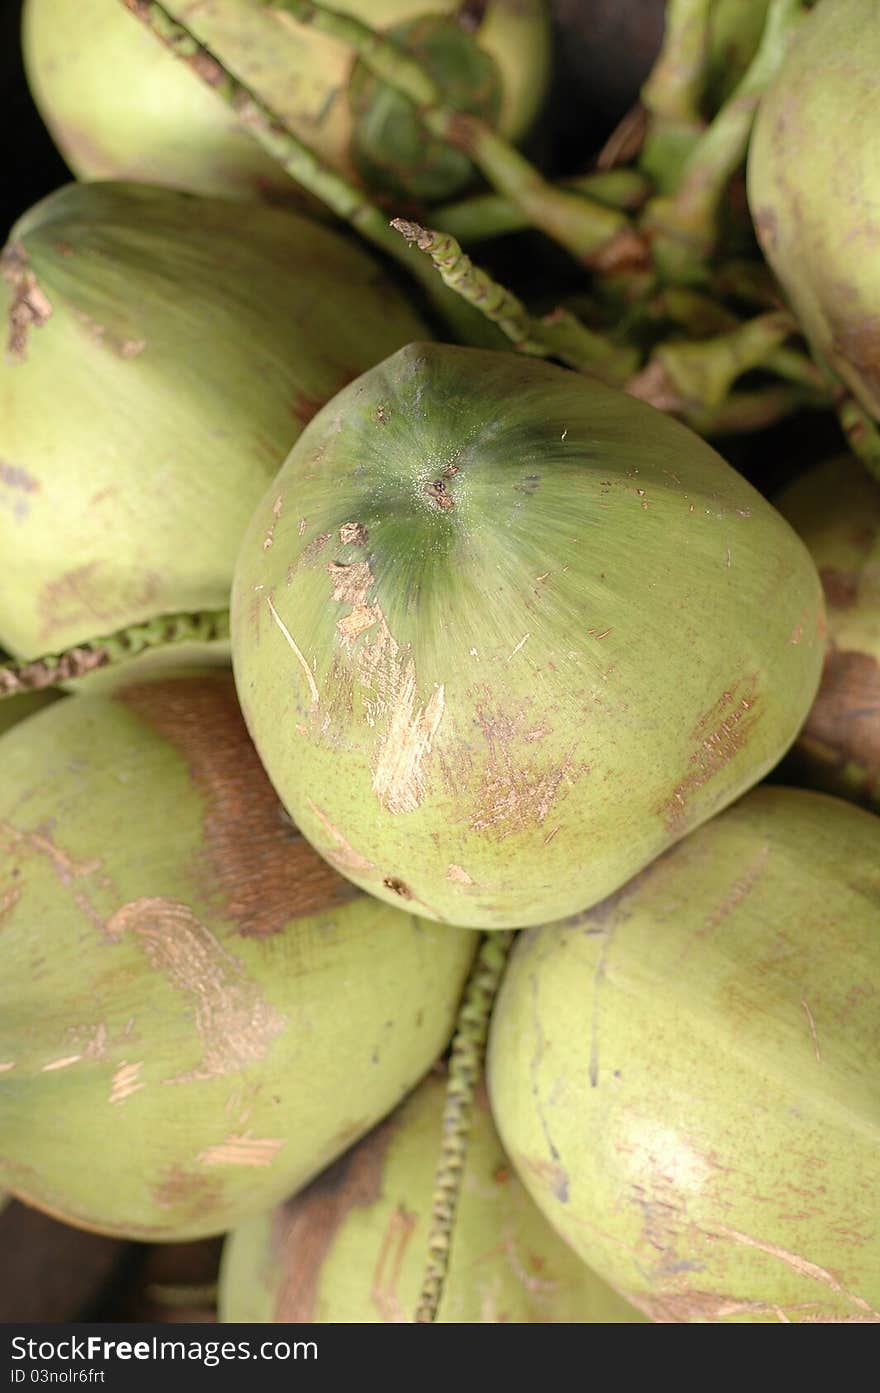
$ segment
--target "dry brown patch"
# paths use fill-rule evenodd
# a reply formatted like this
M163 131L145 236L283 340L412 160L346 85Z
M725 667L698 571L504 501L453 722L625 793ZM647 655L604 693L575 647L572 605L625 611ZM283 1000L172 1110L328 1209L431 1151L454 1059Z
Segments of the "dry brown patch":
M360 893L321 858L286 815L264 771L241 717L231 676L219 675L145 684L123 690L118 697L146 723L170 741L186 760L193 782L205 798L204 829L205 850L194 866L199 886L244 937L262 937L282 932L293 920L328 911Z
M310 1185L276 1212L272 1242L282 1277L276 1297L275 1320L286 1323L306 1323L314 1319L322 1268L351 1210L371 1207L381 1196L385 1155L396 1129L395 1123L389 1120L327 1169Z

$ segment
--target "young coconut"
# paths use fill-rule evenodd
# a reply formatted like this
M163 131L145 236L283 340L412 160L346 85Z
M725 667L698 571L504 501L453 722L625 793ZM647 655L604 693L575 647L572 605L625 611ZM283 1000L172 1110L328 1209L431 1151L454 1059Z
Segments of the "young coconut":
M341 392L304 433L250 524L236 565L232 619L234 663L245 717L270 778L300 829L343 873L378 895L440 920L487 928L529 924L579 910L610 893L668 846L763 776L792 742L816 692L824 650L822 589L807 551L779 515L706 444L682 425L630 397L541 361L432 344L407 347Z
M4 558L0 587L0 641L18 656L35 657L158 615L226 607L242 527L306 421L350 378L421 331L420 321L369 256L335 233L289 213L253 206L244 229L239 205L136 185L70 185L43 201L17 222L1 261L0 306L8 326L8 350L0 366L0 543Z
M71 1223L114 1235L169 1241L221 1232L277 1202L310 1179L395 1106L446 1046L478 935L441 929L360 894L321 860L285 817L246 735L228 672L127 687L112 697L85 695L60 702L5 735L0 744L0 898L5 962L0 997L0 1186Z
M553 1226L599 1273L654 1320L665 1322L880 1322L880 1230L877 1223L877 1156L880 1143L880 1084L876 1065L878 1044L880 819L824 794L763 786L682 842L609 901L574 919L524 934L515 947L494 1013L487 1065L495 1124L522 1180Z
M62 154L79 177L132 179L168 184L200 192L290 199L297 187L252 140L242 124L114 0L26 0L23 31L26 66L33 96ZM468 158L428 137L410 106L365 72L345 44L256 0L202 0L197 6L173 0L166 6L327 163L380 189L437 199L453 195L474 176ZM491 0L480 6L461 5L461 0L337 0L333 7L383 30L425 62L452 104L494 121L505 136L515 140L525 133L546 91L549 63L546 0Z
M777 506L805 542L820 572L826 599L830 643L819 693L789 758L792 771L809 784L859 800L880 803L880 486L851 455L824 462L792 483L777 499Z
M760 243L814 348L844 381L866 409L880 419L880 162L880 105L876 78L880 67L880 8L875 0L821 0L804 20L778 75L762 99L751 140L748 167L749 203Z
M221 1270L219 1319L232 1322L361 1323L412 1321L424 1271L436 1165L442 1133L445 1081L435 1073L425 1080L398 1111L297 1196L240 1228L227 1240ZM645 1319L586 1267L554 1233L512 1171L497 1137L484 1095L478 1100L470 1135L438 1323L635 1323Z

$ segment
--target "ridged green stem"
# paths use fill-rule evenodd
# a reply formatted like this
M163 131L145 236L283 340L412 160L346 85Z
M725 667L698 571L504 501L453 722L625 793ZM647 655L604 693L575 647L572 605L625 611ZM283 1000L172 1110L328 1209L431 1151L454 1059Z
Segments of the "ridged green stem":
M528 229L532 225L522 208L504 195L487 193L472 196L432 210L431 219L436 229L450 234L463 243L473 243ZM637 210L645 200L649 188L648 181L635 169L621 168L604 171L600 170L562 181L561 187L568 192L588 197L605 206L625 211Z
M451 1049L442 1126L441 1154L435 1178L426 1270L414 1318L415 1323L430 1323L436 1320L448 1266L455 1217L466 1156L476 1087L481 1076L492 1009L515 935L514 930L485 934L464 993Z
M536 357L555 357L573 369L621 385L637 367L638 354L614 344L589 329L566 310L559 309L541 319L532 316L518 297L475 265L452 236L403 219L394 219L391 226L429 258L446 285L501 329L517 351Z
M640 96L648 114L641 164L662 193L675 187L684 159L705 125L700 110L708 73L710 17L713 0L667 0L662 47Z
M428 132L465 153L498 193L515 203L529 223L545 232L585 264L609 271L633 264L645 264L648 246L624 214L549 183L519 151L480 118L445 106L437 84L411 54L367 25L311 0L262 0L266 4L315 27L351 46L368 69L415 105Z
M0 699L25 692L38 690L82 677L93 671L127 661L150 649L188 642L208 642L229 639L229 610L215 610L195 613L180 613L160 616L76 645L63 652L31 660L0 664Z
M427 266L406 255L406 249L389 227L386 217L354 184L324 165L314 151L285 128L281 120L253 92L230 73L216 55L198 41L182 23L170 15L159 0L119 0L121 4L196 75L235 114L254 140L286 170L290 177L312 193L379 250L404 267L408 274L419 282L437 312L460 341L486 347L487 342L481 323L462 302L449 294Z
M687 275L695 259L707 259L717 242L719 209L729 181L743 161L759 99L781 65L793 33L804 13L803 0L771 0L761 41L749 68L732 94L694 146L683 167L674 193L650 201L644 213L644 225L653 232L653 253L659 268L672 279Z

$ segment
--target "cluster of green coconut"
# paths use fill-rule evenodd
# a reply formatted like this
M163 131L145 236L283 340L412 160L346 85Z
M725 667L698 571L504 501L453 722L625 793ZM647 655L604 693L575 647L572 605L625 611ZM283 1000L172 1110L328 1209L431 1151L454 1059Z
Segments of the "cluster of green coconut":
M6 349L0 372L0 691L0 920L0 1187L74 1226L154 1243L227 1233L219 1316L229 1321L880 1322L877 1142L880 1134L880 632L880 134L880 14L871 0L772 0L741 6L670 0L665 44L644 92L642 143L630 162L563 189L531 171L515 147L546 95L549 29L541 0L345 2L27 0L23 38L34 95L77 181L21 216L1 257ZM807 408L838 412L850 444L769 502L709 442ZM528 226L552 236L580 261L586 289L543 317L472 265L455 241ZM734 194L748 148L748 207L783 305Z

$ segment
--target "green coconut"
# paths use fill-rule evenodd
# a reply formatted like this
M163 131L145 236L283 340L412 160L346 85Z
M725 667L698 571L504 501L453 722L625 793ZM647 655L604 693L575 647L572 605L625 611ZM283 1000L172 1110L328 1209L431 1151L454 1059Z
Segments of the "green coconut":
M11 697L0 699L0 734L58 699L62 694L53 688L31 692L27 692Z
M169 184L200 192L289 198L294 185L221 103L116 0L26 0L23 29L25 60L32 93L62 154L79 177L122 178ZM465 157L441 151L422 131L408 108L386 87L372 82L344 44L265 6L262 0L175 0L165 7L186 24L322 158L347 175L418 196L450 196L474 175ZM496 121L502 133L516 140L526 131L546 91L549 63L548 25L545 0L490 0L476 29L456 20L461 0L338 0L334 7L379 28L426 61L451 103Z
M825 594L828 618L829 644L819 693L790 756L791 771L801 780L836 794L880 804L880 486L851 455L822 463L790 485L776 501L779 508L805 542L819 571Z
M493 1017L487 1065L495 1122L520 1177L553 1226L607 1280L654 1320L666 1322L880 1322L880 1238L877 1179L880 1114L877 999L880 988L880 819L824 794L764 786L682 842L614 897L585 915L523 935L514 950Z
M350 378L420 332L420 320L368 256L342 237L292 214L254 205L243 220L240 205L138 185L69 185L39 204L16 223L1 261L0 308L8 329L7 352L0 366L0 542L5 562L0 577L0 642L20 657L33 657L167 613L227 606L234 559L247 520L306 421Z
M761 102L751 140L748 169L749 202L761 246L816 351L844 381L867 410L880 418L880 159L880 105L877 82L880 65L880 8L875 0L820 0L798 30L783 66Z
M628 396L536 360L435 345L412 345L341 392L304 433L250 524L236 566L232 618L234 663L245 717L272 782L303 833L346 875L380 896L449 922L491 928L531 924L577 911L610 893L668 846L761 778L791 743L815 696L824 652L821 586L807 551L779 515L705 443L679 423Z
M349 1323L411 1322L425 1272L435 1174L443 1128L445 1078L433 1073L390 1118L293 1199L241 1227L227 1240L221 1271L219 1316L230 1322ZM511 1169L495 1132L484 1094L475 1107L438 1323L636 1323L644 1319L577 1258L548 1225Z
M71 1223L118 1236L167 1241L222 1232L278 1202L326 1166L394 1107L433 1063L448 1041L477 935L438 928L361 894L324 864L285 816L249 744L228 673L126 687L112 697L85 695L60 702L4 735L0 744L0 892L4 961L0 993L0 1187Z

